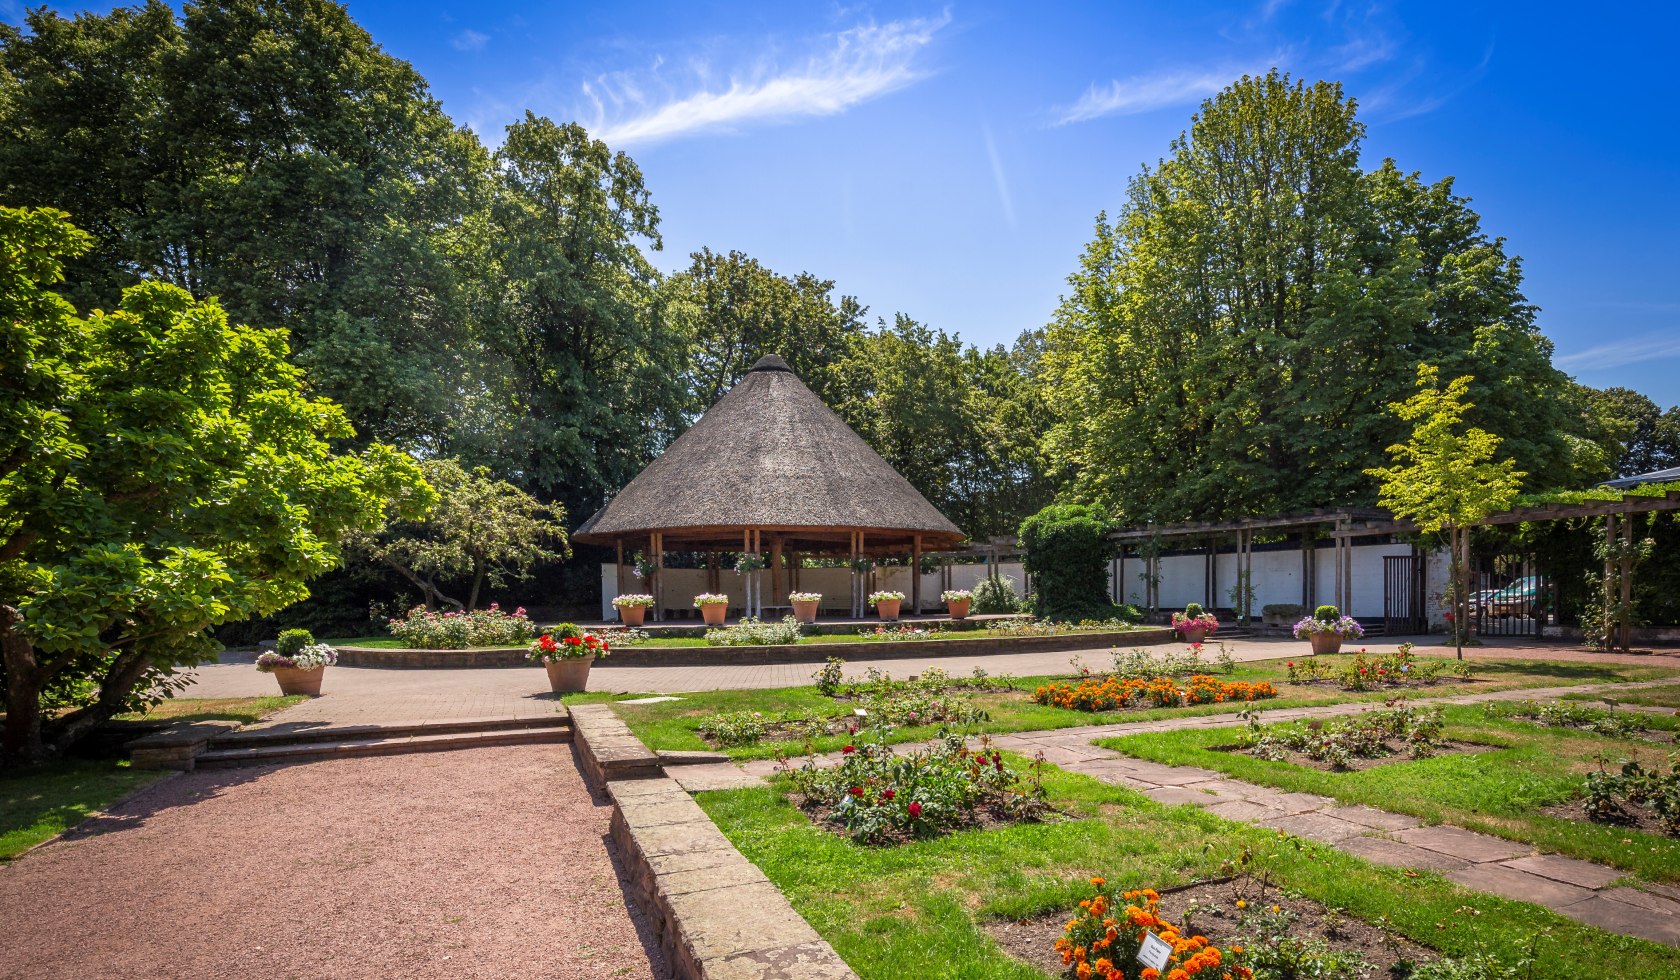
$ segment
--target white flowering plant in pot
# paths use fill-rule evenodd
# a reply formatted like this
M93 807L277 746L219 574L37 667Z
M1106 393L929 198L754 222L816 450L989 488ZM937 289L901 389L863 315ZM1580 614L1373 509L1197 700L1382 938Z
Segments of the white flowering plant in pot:
M304 646L295 653L287 655L272 651L261 654L256 661L256 668L262 672L271 673L278 669L312 670L317 668L336 665L338 657L334 648L327 644L318 642Z

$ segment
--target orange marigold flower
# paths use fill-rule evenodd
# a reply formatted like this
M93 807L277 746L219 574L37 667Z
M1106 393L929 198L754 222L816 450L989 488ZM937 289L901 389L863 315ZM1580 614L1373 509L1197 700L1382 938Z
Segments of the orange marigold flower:
M1140 974L1140 980L1158 980L1159 976L1158 970L1151 967L1142 970Z
M1096 960L1093 965L1096 970L1106 973L1113 968L1113 962L1105 957Z
M1080 980L1090 980L1092 974L1092 970L1089 964L1084 963L1080 963L1076 970L1076 977Z
M1070 964L1073 958L1071 950L1064 949L1062 952L1062 961L1065 966Z
M1102 887L1106 884L1106 880L1099 876L1090 877L1090 884L1094 887Z
M1087 950L1082 946L1076 946L1073 953L1074 959L1081 963L1087 962Z

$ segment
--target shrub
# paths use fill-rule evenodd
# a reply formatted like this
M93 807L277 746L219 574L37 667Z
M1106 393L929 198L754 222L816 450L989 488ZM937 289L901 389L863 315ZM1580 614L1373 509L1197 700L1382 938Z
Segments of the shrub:
M1012 577L1001 575L995 578L985 578L973 588L973 601L970 609L976 614L1009 614L1021 611L1021 601L1015 589L1016 583Z
M1482 707L1490 717L1505 719L1513 718L1530 720L1547 727L1579 729L1611 737L1627 738L1635 737L1649 730L1649 722L1632 712L1619 712L1565 702L1544 703L1528 700L1519 703L1501 702L1489 702Z
M1002 754L983 742L978 749L968 748L962 735L949 736L927 749L899 757L886 742L887 730L882 728L877 743L845 746L839 766L820 765L814 756L797 769L786 770L796 791L804 797L806 805L836 824L859 843L881 843L921 836L930 836L975 823L976 812L984 808L1003 818L1022 820L1038 819L1052 811L1035 767L1031 778L1024 779L1004 763Z
M1632 819L1623 802L1648 807L1669 836L1680 836L1680 753L1669 755L1669 770L1665 772L1658 768L1647 769L1635 761L1624 761L1619 773L1611 773L1601 769L1588 775L1586 783L1586 812L1591 821L1607 823L1630 823Z
M1241 735L1240 744L1259 757L1274 761L1286 760L1288 751L1296 751L1338 769L1349 769L1354 759L1385 757L1390 754L1389 741L1401 741L1412 758L1425 758L1440 746L1442 719L1440 707L1420 708L1398 703L1393 707L1367 712L1341 721L1297 723L1284 725L1261 726L1257 719L1250 719L1249 728Z
M389 631L408 647L420 649L459 649L490 646L514 646L526 644L537 636L538 629L527 617L522 607L509 614L493 603L488 609L459 612L436 613L418 605L411 609L403 619L392 619L388 625Z
M1313 618L1322 623L1334 623L1342 617L1337 606L1329 604L1324 604L1316 607Z
M1194 619L1204 614L1204 607L1199 603L1187 603L1184 613L1185 618L1190 619Z
M820 693L831 697L838 694L843 677L843 669L845 662L842 658L829 656L824 665L813 674L813 678Z
M705 634L707 645L719 646L787 645L798 643L801 634L799 621L794 616L788 616L778 623L765 622L753 617L745 618L733 626L708 630Z
M1026 551L1025 563L1036 590L1035 612L1044 617L1063 619L1106 618L1111 612L1111 602L1107 589L1107 565L1113 550L1106 537L1111 523L1099 507L1092 505L1051 505L1027 518L1020 527L1020 540Z
M307 646L314 644L314 638L308 630L300 629L288 629L278 634L275 651L280 657L288 658L298 654Z

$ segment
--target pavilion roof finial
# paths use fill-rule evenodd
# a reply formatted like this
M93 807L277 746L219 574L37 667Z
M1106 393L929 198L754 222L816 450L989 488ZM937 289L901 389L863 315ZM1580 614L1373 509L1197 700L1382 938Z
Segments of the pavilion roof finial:
M792 373L792 369L784 359L774 354L768 354L763 356L750 368L748 372L777 371Z

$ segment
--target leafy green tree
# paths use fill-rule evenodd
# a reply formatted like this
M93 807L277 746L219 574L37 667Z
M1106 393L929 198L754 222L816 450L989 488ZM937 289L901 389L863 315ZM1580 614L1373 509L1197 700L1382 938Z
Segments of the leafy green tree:
M1610 476L1630 476L1680 466L1680 406L1664 410L1642 393L1621 386L1599 390L1576 384L1574 391L1577 410L1582 413L1588 431L1607 456Z
M1052 504L1025 520L1020 527L1020 540L1025 552L1025 569L1031 577L1036 614L1049 618L1074 621L1090 618L1106 618L1114 607L1108 596L1106 566L1114 551L1106 536L1112 525L1100 507L1089 505Z
M424 517L393 520L376 532L353 531L348 542L352 551L394 570L421 591L428 609L441 602L459 609L477 609L485 586L500 588L511 579L526 579L537 562L562 560L568 554L563 510L546 505L506 481L494 479L485 468L467 469L454 459L421 461L421 472L439 497L436 506ZM442 591L453 581L465 582L468 590L465 602Z
M71 264L64 292L82 307L112 307L126 286L142 280L174 283L201 298L216 296L235 320L286 327L316 386L345 406L362 437L431 448L450 433L476 363L459 355L471 331L468 278L488 279L471 217L484 206L489 158L472 134L453 125L412 67L382 51L339 4L324 0L239 0L187 5L179 20L166 4L152 0L142 7L66 19L42 7L25 15L26 31L0 24L0 198L15 204L60 207L97 236L97 246Z
M1555 394L1564 381L1520 291L1521 265L1480 229L1479 219L1447 179L1430 185L1386 162L1372 173L1362 170L1356 105L1331 83L1304 85L1274 71L1263 77L1245 77L1207 102L1166 158L1136 177L1117 219L1102 217L1049 332L1045 363L1048 397L1057 419L1045 446L1055 468L1072 473L1071 496L1106 503L1126 521L1207 519L1372 502L1377 490L1364 473L1401 434L1398 421L1379 406L1400 399L1420 362L1476 376L1474 421L1501 435L1537 479L1568 481L1576 471L1564 433L1572 423Z
M657 214L635 162L624 153L615 153L575 123L559 124L530 114L509 128L496 158L497 190L491 216L497 288L486 316L488 345L504 366L492 398L503 414L493 442L468 454L532 492L562 500L568 512L589 513L631 479L683 427L688 404L683 374L687 337L667 323L656 297L657 274L640 249L661 247Z
M62 261L87 247L87 238L59 211L0 209L0 392L0 612L0 658L4 664L6 715L0 757L10 764L55 755L116 713L164 694L173 669L205 661L218 649L207 628L280 609L308 595L307 581L340 563L339 537L351 528L377 526L387 508L414 517L434 499L413 461L379 443L349 455L332 446L355 435L339 405L310 395L302 371L289 362L284 332L231 325L221 308L162 282L130 287L114 311L80 318L69 303L49 290L62 276Z
M739 381L758 358L770 353L782 356L812 391L830 402L837 386L836 369L865 330L864 309L853 297L842 297L838 305L830 300L835 284L806 272L791 278L776 273L738 250L723 255L706 249L693 253L691 267L665 280L668 316L682 322L692 341L688 370L692 377L695 412L703 412Z
M1388 447L1394 465L1369 469L1367 473L1381 481L1380 503L1400 518L1410 520L1425 534L1448 534L1453 587L1454 633L1462 660L1462 644L1470 621L1469 572L1469 529L1473 524L1515 503L1525 473L1518 471L1514 459L1495 459L1501 443L1500 437L1464 423L1472 406L1467 399L1473 380L1466 375L1455 379L1444 388L1439 387L1439 368L1420 364L1416 378L1417 390L1412 396L1389 407L1400 420L1413 424L1409 441Z

